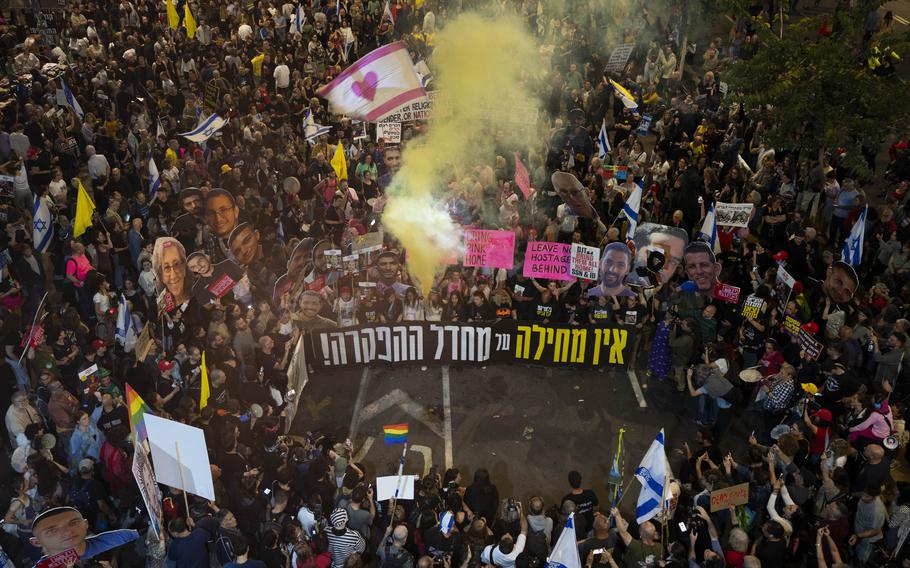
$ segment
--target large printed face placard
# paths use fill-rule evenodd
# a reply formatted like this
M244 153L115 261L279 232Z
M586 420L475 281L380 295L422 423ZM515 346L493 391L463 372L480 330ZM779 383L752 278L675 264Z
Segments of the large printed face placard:
M713 295L722 267L721 263L717 261L711 245L700 241L689 243L684 252L684 266L688 280L695 282L698 294Z
M566 172L554 172L551 176L551 181L556 192L571 209L573 213L581 217L592 218L597 216L591 205L589 196L585 187L574 175Z
M635 251L635 264L633 270L625 280L628 285L636 287L649 287L668 282L672 279L677 269L684 261L683 255L688 243L688 235L682 229L649 223L644 223L636 228L634 241Z
M213 234L220 238L227 238L237 225L240 211L232 194L226 190L222 189L212 189L205 195L204 208L205 221L208 227Z
M160 237L155 241L152 257L152 265L158 280L159 291L163 291L166 297L165 305L171 307L182 304L190 299L192 292L192 279L187 270L187 260L185 248L178 240L172 237Z
M606 246L601 257L599 267L599 285L589 289L588 297L607 296L633 296L634 293L625 282L634 263L632 252L626 244L614 241Z

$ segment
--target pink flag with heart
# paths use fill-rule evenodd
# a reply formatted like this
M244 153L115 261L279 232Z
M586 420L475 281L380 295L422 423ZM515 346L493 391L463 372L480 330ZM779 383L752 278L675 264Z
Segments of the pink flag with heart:
M329 101L331 112L370 122L379 122L403 106L427 96L421 85L404 42L399 41L381 47L364 56L348 67L332 81L318 90L317 94Z

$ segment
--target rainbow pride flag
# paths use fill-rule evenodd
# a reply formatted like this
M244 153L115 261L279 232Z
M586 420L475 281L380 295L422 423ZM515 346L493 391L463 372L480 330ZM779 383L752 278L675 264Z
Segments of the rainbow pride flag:
M387 425L383 426L384 436L384 442L386 445L403 444L408 442L408 424L406 423Z
M128 383L126 383L126 398L131 432L136 447L147 447L148 434L144 422L144 414L151 411L144 401Z

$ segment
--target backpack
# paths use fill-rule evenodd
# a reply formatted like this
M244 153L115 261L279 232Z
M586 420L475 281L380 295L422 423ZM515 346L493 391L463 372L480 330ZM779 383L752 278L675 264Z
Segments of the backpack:
M526 537L526 542L524 550L525 553L543 562L545 562L549 552L546 537L543 531L529 531Z
M89 509L93 504L91 498L87 490L90 480L75 480L71 485L67 500L68 504L73 507L82 510Z

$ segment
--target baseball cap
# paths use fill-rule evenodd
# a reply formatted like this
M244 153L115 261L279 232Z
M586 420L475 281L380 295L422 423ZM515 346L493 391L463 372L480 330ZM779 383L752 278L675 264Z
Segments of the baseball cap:
M92 341L91 346L93 350L97 350L108 345L107 344L104 340L98 339L96 339Z
M87 473L93 471L94 467L94 460L87 458L85 458L79 461L78 468L79 473Z
M158 362L158 370L162 372L170 370L175 366L173 362L165 359Z
M330 514L330 521L333 527L337 529L343 529L346 525L348 521L348 515L345 509L337 508Z
M832 418L832 413L827 409L823 408L811 414L812 417L817 417L826 422L831 422Z

